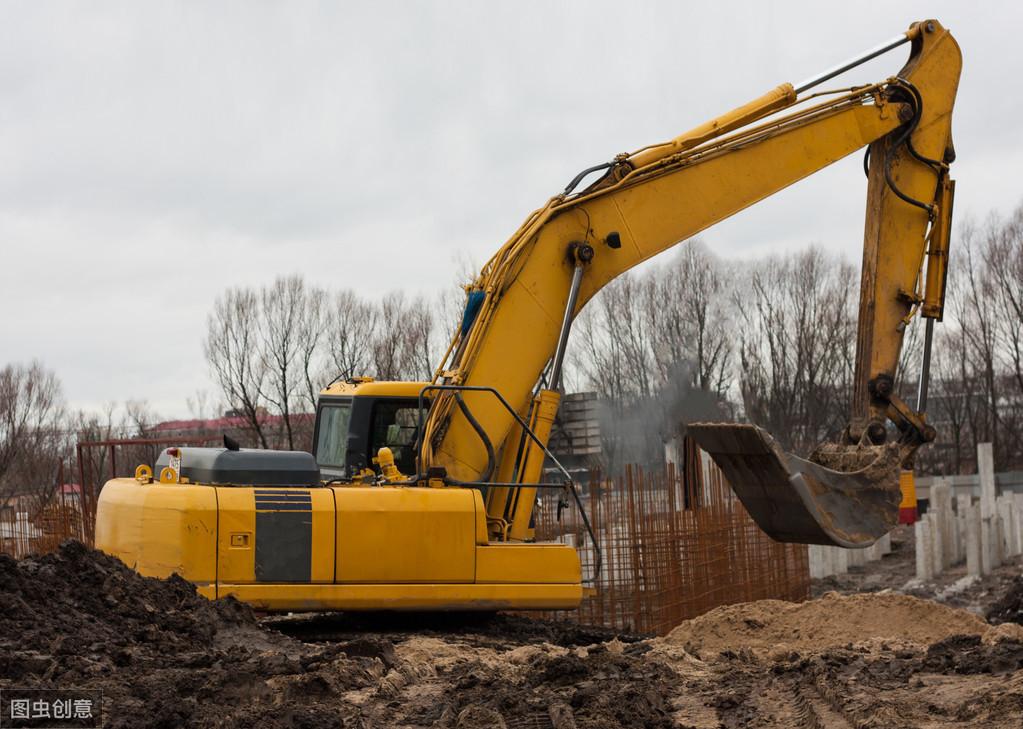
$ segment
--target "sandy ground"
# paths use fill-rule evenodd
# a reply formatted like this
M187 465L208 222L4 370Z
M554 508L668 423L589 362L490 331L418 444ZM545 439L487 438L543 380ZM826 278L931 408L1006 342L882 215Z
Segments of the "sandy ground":
M108 557L71 543L54 555L17 561L0 557L0 687L75 687L104 690L107 727L177 726L541 728L604 727L798 727L821 728L976 727L1003 729L1023 727L1023 628L1014 623L991 625L975 612L893 591L846 595L834 592L800 605L770 600L719 608L656 639L515 616L297 616L259 620L236 601L205 602L185 581L144 579ZM1023 582L1004 603L1003 615L1019 619ZM898 582L900 556L889 559L884 580Z

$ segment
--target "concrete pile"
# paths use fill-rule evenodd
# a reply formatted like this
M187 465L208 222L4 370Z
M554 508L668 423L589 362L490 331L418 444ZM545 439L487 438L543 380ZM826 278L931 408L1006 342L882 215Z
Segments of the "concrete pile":
M989 574L1007 559L1023 554L1023 494L1009 493L997 495L990 442L978 445L979 499L974 499L970 492L953 493L952 485L948 479L937 479L931 484L928 511L915 525L916 553L916 578L923 581L932 580L953 565L966 563L968 577L978 577Z
M891 536L889 533L866 549L847 549L839 547L818 545L809 545L809 556L810 578L819 579L848 573L850 567L862 567L871 562L877 562L892 551Z

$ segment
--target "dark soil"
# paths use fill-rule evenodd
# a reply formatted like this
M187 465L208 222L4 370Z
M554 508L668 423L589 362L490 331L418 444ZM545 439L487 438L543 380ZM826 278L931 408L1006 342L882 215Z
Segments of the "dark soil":
M679 689L679 676L663 662L647 660L639 655L618 654L592 648L586 655L536 656L521 675L513 678L503 667L486 666L475 660L461 664L442 677L455 688L441 709L426 707L404 718L414 725L432 725L487 728L495 726L494 712L508 725L547 727L603 727L668 728L676 726L672 719L671 698Z
M70 542L53 555L17 561L0 556L0 687L80 689L103 692L106 727L250 726L269 727L406 727L487 728L736 727L859 727L980 726L993 729L1023 726L1023 633L1011 625L996 639L954 635L929 646L895 642L755 655L743 646L696 658L677 645L602 629L512 615L326 615L259 618L234 600L207 601L182 579L157 580L141 577L115 559ZM1005 600L1018 616L1021 588Z
M345 718L342 708L308 700L318 691L321 696L372 683L383 667L372 658L346 656L341 646L308 646L260 627L250 609L232 599L211 602L198 595L192 585L176 575L165 581L141 577L118 560L70 541L53 554L19 561L0 555L0 687L102 690L105 722L108 727L177 727L185 725L339 726ZM294 678L294 683L281 688L273 684L274 677Z
M995 624L1006 623L1023 624L1023 576L1017 575L1001 598L990 607L986 614L988 621Z
M411 612L395 613L327 613L265 618L262 624L284 634L306 642L349 640L370 634L400 643L412 635L451 638L471 635L474 645L502 648L539 643L547 643L563 647L584 646L616 639L624 643L634 643L653 637L652 635L627 633L604 627L580 625L572 622L536 619L509 613L464 612L422 613Z

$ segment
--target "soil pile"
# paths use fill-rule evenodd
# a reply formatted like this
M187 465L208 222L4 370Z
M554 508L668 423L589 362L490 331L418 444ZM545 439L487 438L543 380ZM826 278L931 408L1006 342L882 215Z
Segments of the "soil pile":
M984 635L990 627L977 616L930 601L893 593L846 595L827 593L821 598L801 603L767 600L721 607L680 625L664 638L667 643L682 646L692 654L748 649L758 653L781 650L817 650L854 644L871 639L896 640L927 645L954 635Z
M592 729L611 727L739 727L886 728L983 726L987 729L1016 729L1023 724L1023 627L1009 624L990 627L972 614L914 598L881 593L842 598L832 595L800 605L771 601L722 608L687 623L662 640L563 623L500 615L330 615L257 618L234 600L206 602L183 579L155 580L141 577L116 560L76 544L66 544L57 554L18 561L0 557L0 687L75 688L103 691L105 725L116 727L241 726L282 727L390 727Z
M263 726L338 726L345 718L338 703L327 706L315 699L374 682L383 671L383 662L373 657L348 658L342 645L308 646L260 627L250 609L232 599L211 602L198 595L192 585L177 576L163 581L140 576L118 560L70 541L53 554L19 561L0 555L0 686L102 690L106 725L113 727L168 726L251 723Z
M989 621L996 624L1005 623L1023 624L1023 577L1017 576L1009 586L1006 592L987 612L986 616Z

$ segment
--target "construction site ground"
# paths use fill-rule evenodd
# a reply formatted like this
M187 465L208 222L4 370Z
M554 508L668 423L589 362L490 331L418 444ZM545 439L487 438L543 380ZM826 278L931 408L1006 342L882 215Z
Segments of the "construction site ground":
M912 547L900 533L893 553L880 562L814 587L816 598L802 604L766 601L721 607L656 638L509 615L336 615L259 617L234 600L206 601L183 579L144 579L114 559L71 542L52 555L16 560L0 556L0 687L101 689L106 726L427 727L859 727L1018 727L1023 725L1023 626L1023 588L1018 565L1006 565L989 578L966 586L952 571L932 586L912 583ZM992 609L1008 624L991 624L982 615Z

